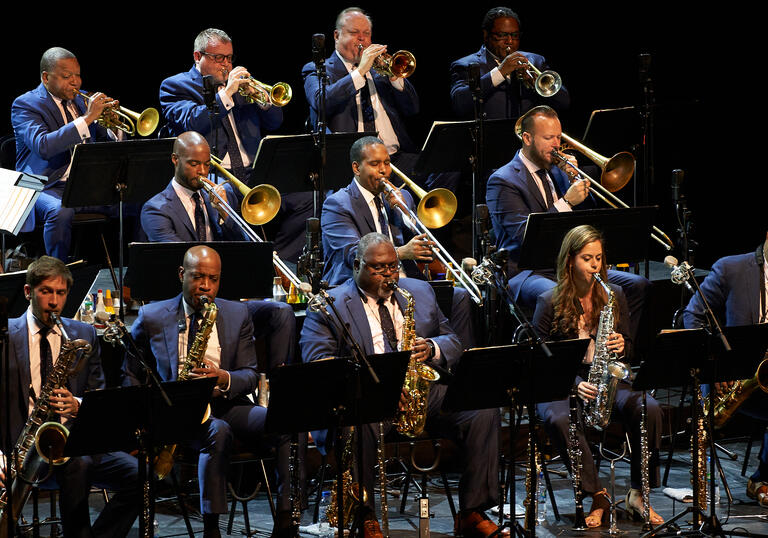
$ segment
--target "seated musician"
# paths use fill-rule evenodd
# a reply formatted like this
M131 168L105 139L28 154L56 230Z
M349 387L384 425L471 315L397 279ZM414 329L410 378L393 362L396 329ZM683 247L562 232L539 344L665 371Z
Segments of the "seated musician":
M498 248L509 251L508 275L512 298L522 306L533 308L539 295L555 286L555 276L552 271L540 270L519 270L517 264L527 220L529 213L570 211L591 206L589 180L581 180L570 184L567 175L553 164L552 151L560 148L562 130L557 113L549 106L537 106L526 114L522 123L522 147L511 161L492 174L488 182L486 197ZM622 287L627 295L630 315L630 336L636 338L643 307L651 284L647 279L630 273L608 270L608 280Z
M201 297L205 296L218 307L218 317L207 341L203 341L203 366L191 369L195 376L215 377L217 381L211 404L212 418L200 426L197 439L191 446L199 450L198 470L205 537L219 537L218 515L227 512L226 479L233 439L237 438L249 446L255 446L263 442L266 409L255 405L246 397L257 388L258 376L252 324L246 306L240 303L216 298L221 280L221 261L217 251L205 246L194 246L186 252L179 274L183 293L171 299L148 304L142 307L132 329L132 334L146 361L156 365L156 373L162 381L175 381L187 358L187 354L203 318ZM278 453L278 479L281 517L278 524L288 524L289 495L287 476L287 441L281 438ZM136 358L127 356L124 364L125 384L138 384L146 377ZM178 336L175 346L168 346L168 335Z
M724 257L715 262L711 271L700 285L701 290L714 314L723 325L728 326L751 325L768 321L768 302L764 293L768 286L768 264L766 260L765 242L754 252L738 255ZM768 431L764 438L760 454L758 467L748 480L746 492L748 497L755 500L763 507L768 507ZM685 310L683 319L685 328L708 327L705 307L701 295L697 292L691 299ZM751 397L739 407L739 411L750 417L763 421L768 421L768 397L761 391L755 391ZM718 394L726 393L733 388L733 382L714 384ZM703 391L708 390L708 386L702 386Z
M24 292L30 304L24 315L9 321L10 394L6 395L10 404L10 424L4 423L5 412L0 413L0 425L2 440L8 431L14 442L18 439L28 419L37 406L50 405L52 421L62 421L65 426L77 416L81 399L85 391L105 388L105 380L101 365L99 341L92 326L71 319L60 318L68 338L85 340L91 347L91 354L80 359L87 363L60 388L53 389L46 401L42 388L60 360L74 361L76 357L61 354L64 338L59 327L54 324L51 313L60 314L73 282L72 274L62 261L44 255L28 267ZM74 457L66 463L53 468L52 477L46 484L60 489L59 502L63 528L65 536L127 536L139 512L140 502L137 460L123 451L95 455ZM109 489L115 492L91 526L88 497L92 486ZM7 478L7 470L0 465L0 489ZM36 479L42 479L49 470L44 464L42 472ZM22 486L23 482L16 482L13 489Z
M218 211L203 188L199 177L207 177L210 167L210 151L207 140L197 132L191 131L180 134L174 143L174 152L171 157L175 170L174 177L165 189L145 203L141 212L142 226L150 241L156 242L229 241L244 241L248 238L232 218L226 217L225 211ZM270 368L291 362L296 339L294 313L289 305L275 302L254 300L246 303L253 321L257 337L263 337L267 339ZM236 207L237 203L230 190L219 186L217 191L226 193L225 198L230 207Z
M592 275L597 273L606 281L606 264L602 235L591 226L583 225L572 229L565 236L557 260L557 286L538 297L533 324L543 338L553 340L572 338L592 338L584 362L574 383L579 398L584 401L594 401L599 388L587 381L596 348L595 336L602 309L608 302L607 294ZM651 396L647 396L647 419L646 423L650 468L641 469L640 426L642 392L632 391L629 382L621 381L618 386L612 412L623 424L629 435L631 446L631 488L627 494L626 507L635 517L642 513L641 473L648 472L650 488L659 484L658 455L661 440L662 418L660 405ZM583 494L592 496L592 507L585 521L589 527L597 527L607 522L609 507L608 493L601 485L590 447L583 433L583 428L579 428L578 438L582 456L581 484ZM564 460L572 470L567 451L569 416L569 400L537 404L537 410L544 422L546 430ZM608 284L616 297L613 310L615 331L607 339L607 349L621 358L626 356L630 343L627 302L621 288L614 284ZM651 508L649 521L654 525L663 523L663 519Z
M369 233L362 238L356 248L352 277L329 292L341 317L340 322L348 324L349 329L366 354L381 353L396 350L401 342L405 301L399 293L394 293L386 284L391 281L397 283L412 294L415 302L415 338L412 349L414 359L420 362L433 362L448 369L458 360L462 351L459 340L438 308L434 293L429 285L423 281L407 278L400 279L398 272L399 262L394 245L387 236L377 233ZM485 517L484 510L497 504L498 486L498 409L454 413L441 411L446 385L435 385L430 392L426 428L430 434L446 436L456 441L462 449L466 461L459 489L460 514L455 526L465 537L489 536L497 527ZM302 357L305 362L351 354L332 324L319 312L308 313L300 338ZM368 492L367 515L364 522L365 536L382 536L375 514L373 495L375 455L378 425L368 423L362 430L363 468L362 484Z
M431 262L434 243L426 239L426 234L414 235L406 226L399 210L395 208L390 197L385 198L383 180L388 180L391 174L390 157L382 140L374 137L363 137L354 142L350 150L350 159L354 178L346 188L337 191L325 200L322 211L322 243L324 255L324 279L331 285L341 284L351 277L360 238L371 232L383 233L394 243L404 274L413 278L424 278L415 262ZM451 325L460 337L464 348L472 347L474 340L472 331L470 298L465 289L454 288ZM413 210L413 199L408 191L400 191L403 200Z

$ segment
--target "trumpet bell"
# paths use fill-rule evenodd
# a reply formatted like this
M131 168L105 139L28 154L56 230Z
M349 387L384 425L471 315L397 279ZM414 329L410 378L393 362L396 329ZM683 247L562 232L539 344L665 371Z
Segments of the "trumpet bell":
M412 75L415 70L416 64L416 60L413 54L408 51L401 50L392 55L389 68L394 76L402 78L407 78Z
M148 136L154 132L159 124L159 112L154 108L148 108L140 114L136 120L136 132L141 136Z
M457 210L457 200L454 194L450 190L442 188L438 188L428 192L422 196L417 209L417 215L424 225L431 229L441 228L453 219Z
M535 90L541 97L550 97L556 94L562 86L562 80L560 76L557 72L550 70L546 70L537 76L535 80Z
M628 152L619 152L610 159L602 166L603 172L601 175L601 183L609 192L616 192L622 189L629 181L634 174L635 166L635 158Z
M245 195L241 205L241 213L244 220L250 224L255 225L263 225L270 221L275 217L281 206L281 196L278 190L270 184L262 184L251 189Z
M289 103L292 98L292 90L289 84L282 82L277 82L272 88L270 95L272 102L275 106L282 107Z

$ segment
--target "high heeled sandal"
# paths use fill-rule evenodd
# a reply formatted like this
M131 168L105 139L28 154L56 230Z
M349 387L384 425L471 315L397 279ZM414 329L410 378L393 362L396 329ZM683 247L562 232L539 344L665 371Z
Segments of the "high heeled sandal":
M749 478L746 491L748 497L752 499L757 500L759 505L763 507L768 507L768 482L760 481L754 481Z
M625 506L627 511L634 520L640 522L644 521L642 510L642 495L638 494L641 504L640 508L630 503L630 498L632 493L631 489L627 494L625 500ZM649 521L651 525L656 526L663 524L664 520L653 508L649 506Z
M605 488L593 494L592 499L592 505L589 513L585 519L586 527L593 528L599 527L608 522L607 521L609 516L610 504L610 500L606 489Z

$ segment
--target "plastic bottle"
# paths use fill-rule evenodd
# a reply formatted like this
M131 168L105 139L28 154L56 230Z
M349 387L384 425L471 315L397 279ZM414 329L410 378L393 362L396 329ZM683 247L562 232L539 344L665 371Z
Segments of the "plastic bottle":
M98 321L96 314L100 313L106 313L103 292L100 288L97 293L97 297L96 302L94 316L94 326L98 328L104 328L106 324Z
M287 298L287 303L292 304L297 304L301 301L299 301L299 297L295 285L291 281L290 288Z
M319 509L318 532L320 537L325 538L333 538L335 534L335 529L330 526L327 517L326 512L331 503L331 491L323 491L322 494Z
M537 524L542 524L546 522L546 516L547 508L546 504L547 490L544 477L543 472L539 470L537 485L537 507L536 516Z
M110 289L107 289L104 294L103 299L104 307L106 314L115 314L114 307L114 302L113 302Z
M273 300L280 302L286 302L287 298L287 295L282 285L281 277L277 276L279 277L274 277L273 282Z
M85 323L93 324L94 320L93 315L94 315L93 302L90 294L88 294L85 299L81 313L80 320Z

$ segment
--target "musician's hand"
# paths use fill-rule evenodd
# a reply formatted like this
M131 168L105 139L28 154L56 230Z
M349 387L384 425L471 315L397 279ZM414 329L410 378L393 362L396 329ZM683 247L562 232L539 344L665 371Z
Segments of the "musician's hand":
M249 79L250 75L246 68L238 66L228 73L225 89L225 93L231 98L239 91L241 87L247 87L250 83Z
M79 401L74 397L70 391L65 388L59 388L53 390L53 396L50 397L51 407L55 413L61 416L74 417L76 416L79 409Z
M387 48L386 45L376 44L372 44L363 50L361 55L357 70L364 76L369 72L373 65L376 58L385 53Z
M193 368L191 372L198 377L215 377L217 380L217 388L226 388L229 384L230 377L228 372L215 366L215 364L209 360L205 360L206 368ZM215 396L220 394L219 390L214 390L214 394Z
M617 354L618 355L622 355L624 351L624 347L625 345L623 336L619 333L612 333L608 338L606 344L609 351Z
M409 394L405 391L404 387L401 391L401 394L399 402L398 407L400 411L404 411L406 408L409 397Z
M3 453L0 449L0 488L4 488L5 486L4 482L5 478L6 461Z
M106 108L110 107L113 103L117 103L102 93L98 92L91 96L88 102L87 110L84 118L87 124L90 125L100 117Z
M584 179L573 182L563 197L571 205L575 206L583 202L587 197L589 193L589 188L590 184L589 180Z
M735 381L730 381L726 382L715 382L714 384L715 394L720 395L729 390L735 385Z
M416 337L413 342L412 349L411 347L412 358L418 362L424 362L430 358L431 350L431 346L428 344L426 339L420 337Z
M569 163L570 163L574 166L578 166L578 160L576 156L568 153L563 153L563 154Z
M226 220L228 216L227 212L222 208L219 199L215 196L210 196L210 201L212 206L218 213L221 220ZM214 191L222 198L226 200L227 198L227 192L224 184L219 184L214 187Z
M516 71L524 71L528 64L527 58L519 52L514 52L506 56L498 68L500 73L506 77Z
M584 381L583 381L578 384L577 391L579 397L586 401L595 399L598 393L597 388L593 385Z
M435 243L426 239L426 234L420 234L411 239L408 243L396 248L399 259L414 260L424 262L431 262L433 258L432 249L435 245Z

